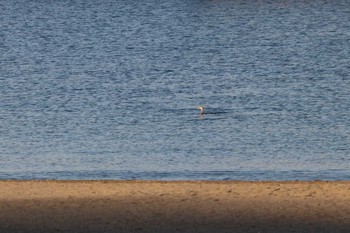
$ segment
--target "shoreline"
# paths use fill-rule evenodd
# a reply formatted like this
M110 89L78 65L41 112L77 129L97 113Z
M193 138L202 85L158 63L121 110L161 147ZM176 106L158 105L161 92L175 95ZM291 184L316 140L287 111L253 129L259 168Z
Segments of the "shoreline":
M0 232L10 233L15 232L31 233L40 232L117 232L125 233L134 232L182 232L187 233L204 232L256 232L350 232L350 181L206 181L202 180L194 181L104 180L0 180Z

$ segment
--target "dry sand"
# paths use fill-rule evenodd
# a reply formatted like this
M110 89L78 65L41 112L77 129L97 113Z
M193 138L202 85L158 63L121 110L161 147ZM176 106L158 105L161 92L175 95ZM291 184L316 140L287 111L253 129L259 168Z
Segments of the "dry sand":
M9 233L72 232L77 233L118 232L122 233L137 232L157 232L166 233L175 232L192 233L251 232L257 233L272 232L350 232L350 182L243 182L239 181L217 182L200 181L186 182L133 181L0 181L0 233Z

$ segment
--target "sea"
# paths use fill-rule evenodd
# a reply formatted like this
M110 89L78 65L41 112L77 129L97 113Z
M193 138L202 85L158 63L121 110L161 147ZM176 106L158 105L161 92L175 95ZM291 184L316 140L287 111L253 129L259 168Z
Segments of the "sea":
M350 180L350 0L99 0L0 0L0 179L31 180L234 180ZM199 106L204 106L204 114L200 115Z

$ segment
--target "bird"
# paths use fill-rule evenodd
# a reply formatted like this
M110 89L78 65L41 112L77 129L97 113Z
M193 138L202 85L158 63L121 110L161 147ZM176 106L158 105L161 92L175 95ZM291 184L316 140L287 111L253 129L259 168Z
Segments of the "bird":
M198 108L200 111L200 115L204 115L204 107L203 106L199 106Z

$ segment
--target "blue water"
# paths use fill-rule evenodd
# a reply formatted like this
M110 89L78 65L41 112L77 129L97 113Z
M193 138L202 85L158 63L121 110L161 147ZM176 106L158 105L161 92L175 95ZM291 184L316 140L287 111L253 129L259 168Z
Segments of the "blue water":
M0 5L0 179L138 179L179 180L196 179L223 180L350 180L350 0L312 0L308 1L276 0L102 0L1 0ZM200 117L198 105L204 105L206 113Z

